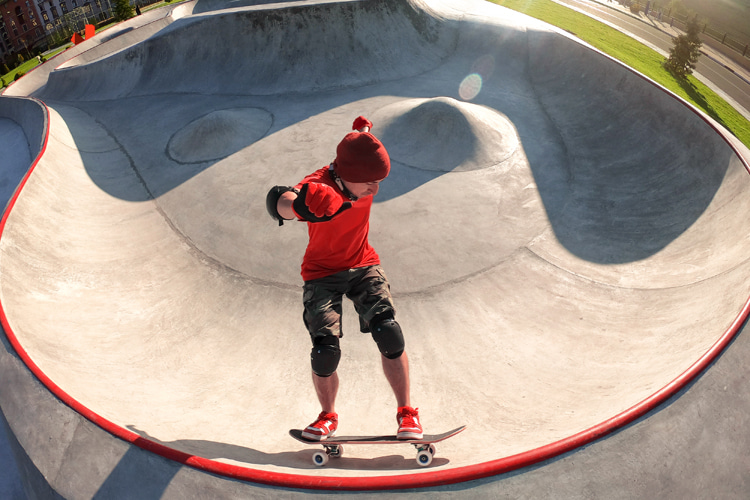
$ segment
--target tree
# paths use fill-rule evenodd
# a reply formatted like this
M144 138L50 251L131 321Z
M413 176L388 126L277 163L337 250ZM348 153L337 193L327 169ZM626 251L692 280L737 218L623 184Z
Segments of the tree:
M129 0L114 0L114 6L113 13L116 21L123 21L131 18L135 15L133 7L130 4Z
M674 46L670 51L670 55L663 66L678 78L683 78L692 73L696 66L695 65L700 55L700 50L702 43L699 37L700 26L696 17L689 21L687 27L687 33L679 36L673 40Z

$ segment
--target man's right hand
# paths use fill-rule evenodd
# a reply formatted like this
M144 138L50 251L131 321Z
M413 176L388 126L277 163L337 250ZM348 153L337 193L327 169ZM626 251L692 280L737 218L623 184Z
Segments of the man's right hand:
M352 207L352 202L343 202L341 196L336 192L334 188L326 184L318 183L308 183L301 186L298 196L292 203L292 208L298 217L309 222L325 222L334 218L335 216Z

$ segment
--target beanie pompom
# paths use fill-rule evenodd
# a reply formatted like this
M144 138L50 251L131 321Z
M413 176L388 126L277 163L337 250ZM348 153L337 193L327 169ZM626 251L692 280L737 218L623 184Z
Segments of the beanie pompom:
M371 129L373 126L372 122L363 116L360 116L355 119L353 123L352 130L354 130L358 131L364 128L365 127L367 127Z

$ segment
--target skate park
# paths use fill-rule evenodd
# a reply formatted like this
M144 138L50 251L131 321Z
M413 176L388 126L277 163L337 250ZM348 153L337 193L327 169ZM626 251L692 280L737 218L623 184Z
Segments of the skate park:
M629 426L648 425L653 409L671 399L678 408L691 384L733 342L718 364L744 346L741 330L748 308L748 151L711 120L627 68L549 26L486 2L401 1L185 3L81 44L9 88L2 107L28 138L29 152L16 158L18 172L34 164L6 210L0 241L0 283L4 340L0 402L11 433L27 458L26 481L66 498L106 497L127 487L169 498L197 489L219 498L305 495L309 490L394 490L478 494L503 482L482 482L506 473L512 485L545 471L532 465L575 450L615 431L603 446L628 438ZM357 115L366 115L392 156L392 172L374 201L370 237L388 273L411 360L413 397L428 433L468 425L465 432L441 444L430 468L417 467L410 446L353 447L321 469L309 462L313 450L290 439L287 430L305 425L318 411L309 376L309 341L302 322L299 265L306 241L304 224L276 225L264 211L265 192L275 184L292 184L333 159L335 147ZM341 434L392 433L394 405L371 340L359 333L354 310L345 310L340 402Z

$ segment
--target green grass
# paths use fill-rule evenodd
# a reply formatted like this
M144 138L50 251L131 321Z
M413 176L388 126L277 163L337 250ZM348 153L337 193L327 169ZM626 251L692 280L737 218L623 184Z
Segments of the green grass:
M746 146L750 147L750 122L718 95L694 77L690 76L684 80L677 79L661 66L665 59L659 53L622 33L585 15L548 0L489 0L495 3L523 13L569 32L605 53L619 60L663 86L701 109L731 132Z
M2 75L2 80L6 86L13 82L16 74L21 72L25 74L39 64L36 58L33 58L27 61L26 61L20 65L4 75Z

